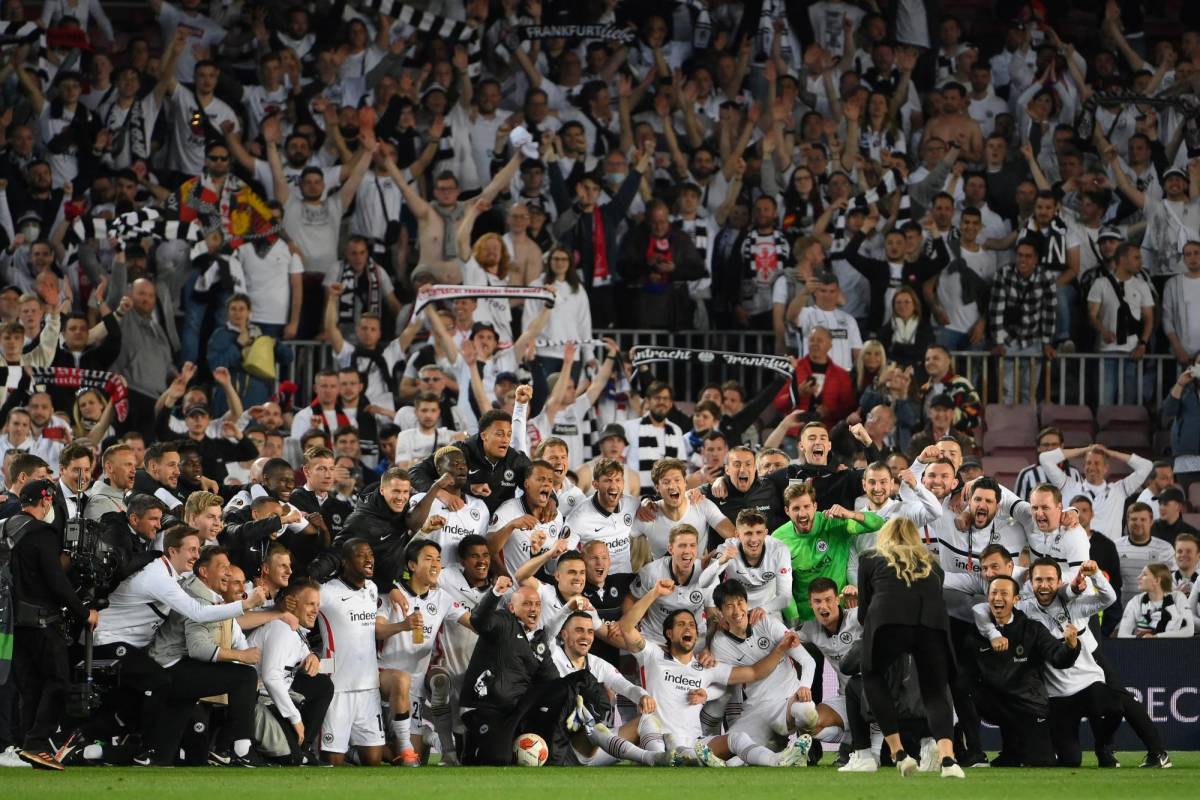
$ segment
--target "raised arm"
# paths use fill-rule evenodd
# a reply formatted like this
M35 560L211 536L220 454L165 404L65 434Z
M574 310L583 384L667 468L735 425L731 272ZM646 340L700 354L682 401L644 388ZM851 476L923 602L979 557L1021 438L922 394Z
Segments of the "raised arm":
M385 168L400 190L405 201L419 222L427 220L433 212L431 206L420 194L404 177L392 158L388 157L384 162Z
M379 144L373 133L363 132L360 136L360 150L356 155L357 160L348 178L340 189L338 195L343 207L347 208L354 199L358 188L370 166L375 154L378 150Z
M273 127L277 128L278 124L277 118L272 124L272 118L268 118L262 126L268 165L271 171L276 198L281 204L286 204L290 197L290 189L283 171L282 161L278 152L277 144L278 138L268 131Z
M675 589L674 581L667 579L661 579L653 586L648 588L646 594L632 603L619 620L619 626L625 645L625 649L633 653L641 652L647 643L636 628L650 608L659 598L670 595Z

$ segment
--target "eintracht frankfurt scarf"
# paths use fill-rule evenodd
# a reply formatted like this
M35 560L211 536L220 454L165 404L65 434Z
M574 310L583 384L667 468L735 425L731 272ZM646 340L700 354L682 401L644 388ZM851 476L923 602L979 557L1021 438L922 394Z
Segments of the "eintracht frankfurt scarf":
M106 395L112 401L118 421L125 421L128 411L128 389L125 379L120 375L106 371L61 367L5 367L0 367L3 385L10 390L34 391L35 387L50 386L67 389L94 389ZM29 368L29 375L24 373Z
M723 365L733 367L748 367L772 370L789 377L794 374L794 365L792 359L786 357L761 354L735 353L719 351L647 346L637 346L630 350L634 367L657 362L684 361L707 365Z
M452 285L434 285L423 290L417 299L413 312L415 317L431 302L469 298L525 299L545 302L548 306L553 307L555 295L548 287L520 286L506 286L476 287Z

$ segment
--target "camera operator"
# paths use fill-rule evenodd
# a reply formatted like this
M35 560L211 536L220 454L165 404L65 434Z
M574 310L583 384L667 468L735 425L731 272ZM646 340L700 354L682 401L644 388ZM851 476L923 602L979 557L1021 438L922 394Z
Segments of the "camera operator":
M35 767L50 770L63 769L52 753L50 738L56 731L65 710L70 671L63 617L64 606L76 618L94 629L98 620L98 612L85 607L73 589L60 564L60 535L43 521L52 508L55 497L54 484L47 480L32 480L22 488L18 497L22 511L4 522L1 538L11 543L15 630L13 670L20 697L21 721L26 733L20 758Z
M195 622L215 622L236 617L263 604L266 592L257 589L248 599L238 602L210 605L202 603L182 589L178 582L183 573L190 572L201 552L197 531L177 523L165 531L163 538L163 555L123 581L109 597L109 606L101 612L95 631L95 657L99 659L116 659L122 687L137 690L141 699L141 723L143 750L134 759L135 764L145 766L156 763L159 758L154 749L156 743L163 740L160 734L164 723L162 711L170 685L170 677L146 652L157 630L167 617L168 608ZM169 763L173 754L164 754L162 759Z
M131 447L126 444L115 444L106 449L101 457L103 476L87 492L88 500L85 504L84 517L89 520L99 520L107 513L112 512L127 513L126 498L132 490L136 472L136 458Z
M71 443L61 450L59 462L59 478L54 506L54 515L51 524L61 535L64 531L67 520L76 517L87 503L86 491L90 486L94 459L92 450L83 444Z
M13 456L6 475L6 485L8 494L12 495L12 499L0 507L0 520L6 519L18 513L21 508L19 496L25 485L34 480L51 480L51 473L48 464L41 457L26 453L19 453Z

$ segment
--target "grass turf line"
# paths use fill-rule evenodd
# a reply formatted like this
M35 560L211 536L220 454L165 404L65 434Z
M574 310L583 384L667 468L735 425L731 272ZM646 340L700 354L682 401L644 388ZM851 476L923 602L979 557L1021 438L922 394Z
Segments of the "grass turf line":
M207 796L264 796L329 800L366 792L368 796L398 790L448 798L471 796L513 797L531 793L582 800L665 798L685 790L688 800L724 800L770 796L800 788L825 800L892 800L900 792L918 792L923 800L961 800L969 794L971 800L1039 796L1047 791L1078 798L1178 798L1191 796L1200 777L1200 752L1172 753L1173 770L1139 770L1143 753L1120 753L1121 770L1098 770L1090 753L1084 755L1084 767L1074 770L968 769L965 783L925 773L903 780L892 768L873 774L837 774L827 753L824 766L806 769L733 768L724 770L672 769L635 767L526 769L522 768L344 768L340 769L106 768L71 768L61 774L22 769L0 769L0 791L7 798L69 798L73 800L136 796L165 800L194 800L199 791Z

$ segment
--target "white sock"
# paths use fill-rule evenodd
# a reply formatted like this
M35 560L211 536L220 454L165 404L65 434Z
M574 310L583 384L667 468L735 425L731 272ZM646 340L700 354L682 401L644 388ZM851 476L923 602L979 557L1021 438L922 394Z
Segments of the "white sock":
M778 754L766 747L755 743L749 734L740 731L731 733L726 737L730 749L747 764L757 766L778 766Z
M817 734L815 738L820 741L828 743L839 743L843 741L845 733L843 728L836 726L829 726L824 728Z
M878 760L884 744L884 738L882 732L876 725L872 725L870 733L871 750Z
M251 739L238 739L233 744L233 753L239 757L245 757L250 752L251 744Z
M443 673L436 673L430 676L430 686L431 692L430 709L433 725L438 737L440 749L443 754L456 754L451 711L449 700L450 680L448 676Z
M604 724L595 724L584 729L589 741L615 758L639 763L649 766L653 766L662 763L660 755L664 750L651 751L640 747L614 734Z
M702 732L705 736L714 736L721 734L722 724L722 716L711 716L705 709L701 709L700 717Z
M803 732L809 730L816 724L817 718L816 704L811 702L795 702L790 704L789 709L789 714L798 729Z
M410 712L396 713L392 722L392 729L393 735L402 749L412 749L410 733Z
M871 748L864 749L855 751L858 756L863 759L874 759L875 755Z
M84 747L83 752L83 757L89 761L97 761L103 759L103 746L98 744L89 744Z

